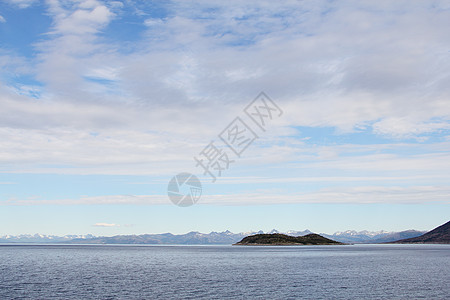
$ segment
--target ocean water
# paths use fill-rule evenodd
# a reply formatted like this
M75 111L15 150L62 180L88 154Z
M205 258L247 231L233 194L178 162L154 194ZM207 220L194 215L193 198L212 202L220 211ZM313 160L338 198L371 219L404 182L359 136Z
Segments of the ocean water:
M0 299L295 299L450 299L450 245L370 245L259 247L247 246L166 246L104 245L0 245Z

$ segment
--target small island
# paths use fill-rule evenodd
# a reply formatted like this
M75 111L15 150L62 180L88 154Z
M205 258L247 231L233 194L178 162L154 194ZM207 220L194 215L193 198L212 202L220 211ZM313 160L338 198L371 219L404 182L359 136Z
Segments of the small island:
M244 238L239 242L233 245L290 245L345 245L342 243L329 239L317 234L310 234L303 236L298 236L298 237L281 234L275 233L277 234L259 234L248 236Z

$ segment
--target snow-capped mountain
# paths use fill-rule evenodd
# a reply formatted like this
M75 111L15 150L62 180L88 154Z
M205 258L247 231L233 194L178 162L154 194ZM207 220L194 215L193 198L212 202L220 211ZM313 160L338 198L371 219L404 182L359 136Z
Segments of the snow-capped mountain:
M303 231L301 231L289 230L289 231L285 233L285 234L293 236L302 236L313 233L313 232L307 229Z
M259 231L255 232L248 232L234 233L230 231L204 233L196 232L190 232L185 234L175 235L170 233L158 234L126 235L120 235L109 237L98 237L90 234L84 235L68 235L62 236L35 234L31 235L27 234L14 236L6 235L0 237L0 243L56 243L111 244L207 244L233 244L238 242L247 236L257 234L267 233L271 234L276 233L282 233L293 236L303 236L314 232L308 230L300 231L290 230L284 233L274 229L268 232ZM341 232L337 232L331 235L322 233L320 235L336 241L347 243L377 243L386 242L415 237L422 235L424 232L412 230L400 232L374 231L360 231L349 230Z
M338 232L337 232L332 235L337 236L362 236L360 235L367 236L376 236L378 235L389 234L393 232L383 231L385 230L377 231L369 231L365 230L363 231L347 230L348 231Z
M70 241L77 238L88 239L96 237L90 234L84 235L71 235L59 236L53 235L33 234L35 235L27 234L22 234L17 236L9 235L0 236L0 243L52 243L65 242Z
M420 231L410 230L399 232L390 232L382 230L380 231L360 231L349 230L342 232L337 232L331 235L320 233L325 237L341 242L346 243L381 243L395 241L400 239L416 237L421 235L426 232Z

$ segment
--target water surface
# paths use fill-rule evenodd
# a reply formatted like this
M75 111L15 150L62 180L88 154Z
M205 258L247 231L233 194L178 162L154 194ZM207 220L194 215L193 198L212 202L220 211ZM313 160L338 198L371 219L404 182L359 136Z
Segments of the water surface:
M357 245L335 246L258 246L166 246L106 245L0 245L0 299L295 299L446 299L450 294L450 245Z

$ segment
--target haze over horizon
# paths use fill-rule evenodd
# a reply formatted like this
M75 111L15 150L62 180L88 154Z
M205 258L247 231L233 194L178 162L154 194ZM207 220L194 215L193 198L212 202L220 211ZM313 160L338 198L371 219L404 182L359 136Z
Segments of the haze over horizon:
M431 230L449 220L450 187L450 4L445 1L289 1L281 3L270 1L189 1L7 0L0 3L0 236L37 233L57 235L74 234L115 235L122 234L208 232L229 230L233 232L306 230L330 233L348 230L390 231ZM233 161L214 182L194 161L211 141L220 142L220 134L236 117L240 117L258 136L239 157L223 147ZM172 204L167 195L168 181L181 171L198 175L202 184L202 196L197 204L184 208ZM251 123L243 110L263 91L283 110L264 130Z

